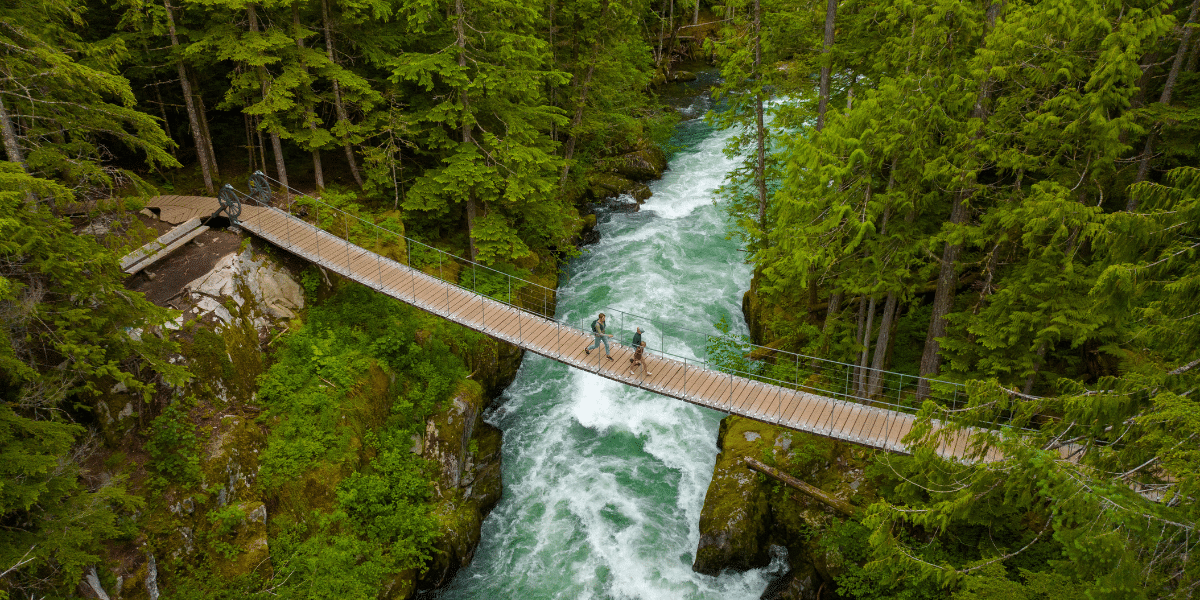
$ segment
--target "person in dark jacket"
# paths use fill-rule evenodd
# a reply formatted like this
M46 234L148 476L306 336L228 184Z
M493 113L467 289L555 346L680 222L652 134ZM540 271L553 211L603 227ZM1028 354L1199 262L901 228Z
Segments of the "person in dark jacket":
M591 329L595 339L594 343L585 350L585 354L590 355L591 349L597 349L602 342L606 351L606 357L612 361L608 338L612 338L612 334L606 334L605 329L606 314L599 313L598 318L592 322Z
M632 345L635 350L633 357L630 358L631 367L629 373L634 373L640 367L645 375L652 375L652 373L646 370L646 366L643 358L643 354L646 344L642 339L643 330L639 327L632 340Z

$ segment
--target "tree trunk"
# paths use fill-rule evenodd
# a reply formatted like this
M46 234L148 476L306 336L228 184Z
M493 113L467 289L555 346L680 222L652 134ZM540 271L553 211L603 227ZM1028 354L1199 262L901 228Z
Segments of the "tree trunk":
M205 146L208 152L209 159L209 163L214 181L220 180L219 167L212 140L212 136L206 116L207 112L202 93L199 92L199 82L193 79L193 89L197 106L198 115L205 142Z
M2 95L0 95L0 131L2 131L4 145L8 161L18 164L21 168L22 172L28 173L28 169L23 156L11 118L3 101Z
M286 197L290 197L290 191L281 141L279 134L274 131L268 131L274 154L278 179L283 187L283 192ZM258 22L254 4L247 5L250 31L258 33ZM264 99L269 95L269 83L264 69L260 67L258 71Z
M758 203L758 212L757 217L762 236L760 243L764 249L767 245L767 228L766 219L767 197L765 178L765 143L766 133L764 125L764 102L761 90L762 80L756 82L759 87L755 99L756 135L757 146L755 178ZM760 0L754 0L754 32L755 36L754 77L761 79L761 17ZM699 0L697 0L697 15L699 7Z
M557 58L556 37L557 24L556 23L556 8L557 0L549 0L548 5L548 16L549 28L547 34L547 38L549 42L551 67L556 70L558 66ZM549 102L551 106L558 107L558 84L548 84ZM559 136L556 122L552 121L550 125L550 137L553 142L558 142Z
M1029 396L1036 381L1036 378L1047 351L1047 342L1043 340L1039 345L1036 354L1036 358L1033 365L1033 370L1028 377L1023 387L1023 393Z
M253 134L250 122L251 122L249 115L243 114L245 127L246 145L248 152L248 164L250 172L255 170L255 145L253 139Z
M843 293L839 290L834 292L830 295L824 321L822 325L822 338L827 339L836 320L837 314L840 309Z
M596 65L595 52L593 58L583 81L579 99L571 124L571 130L567 141L564 147L564 163L560 179L560 186L566 182L569 172L577 137L576 133L581 124L590 84Z
M890 342L890 336L897 305L897 296L895 292L889 292L885 304L877 340L875 346L875 352L866 395L868 397L874 397L880 393L883 382L883 376L882 371L885 365L885 358Z
M1188 51L1193 29L1190 25L1196 20L1197 12L1200 7L1200 0L1193 0L1187 21L1184 25L1182 38L1171 67L1158 103L1166 106L1170 104L1174 86L1177 80L1185 57ZM1147 137L1139 165L1135 183L1139 183L1146 180L1148 174L1149 164L1156 138L1156 132L1152 129ZM1127 203L1126 211L1133 212L1138 208L1137 195L1131 194Z
M280 136L275 132L269 132L275 159L276 167L279 180L284 189L283 192L289 198L291 194L290 186L288 180L282 146Z
M873 324L876 308L876 298L872 295L869 301L866 323L862 340L863 347L860 359L859 377L857 379L857 387L861 394L865 394L867 390L868 373L867 369L869 365Z
M157 102L160 108L160 112L163 123L163 128L168 137L174 142L172 134L167 113L165 109L165 103L162 98L160 86L157 80L154 85ZM173 158L178 158L174 147L169 147L168 150Z
M947 324L945 318L953 305L957 281L957 262L962 252L962 245L958 243L946 242L941 260L930 323L920 365L920 377L918 388L918 399L925 397L929 393L930 385L926 377L936 376L940 369L940 343L937 339L945 336ZM969 212L966 207L967 197L961 193L956 195L949 222L956 226L964 223Z
M834 39L834 32L838 0L828 0L824 29L824 36L822 50L822 56L823 64L820 71L818 110L816 128L818 132L823 130L828 103L830 96L830 80L831 66L828 62Z
M336 62L328 6L328 0L322 0L321 4L324 34L327 57L331 63ZM340 85L336 77L331 77L336 115L339 123L350 121L340 92ZM344 141L343 145L348 163L353 177L360 188L365 184L358 168L352 146L348 141Z
M696 0L695 5L693 17L693 26L698 25L698 19L700 7L700 0ZM756 10L756 14L757 16L758 4L758 0L756 0L755 8Z
M962 252L962 244L947 241L943 251L931 317L920 365L920 379L918 383L918 399L927 396L931 387L927 377L936 376L940 370L940 343L937 339L945 336L947 324L945 318L953 305L958 279L957 264ZM969 215L968 204L975 191L973 186L965 179L962 190L954 198L949 221L954 228L966 222ZM987 77L981 84L972 113L973 120L985 121L987 116L986 103L990 96L991 82ZM986 37L994 28L1001 4L994 1L987 10L987 22L981 47L986 49ZM974 157L975 153L974 145L981 135L981 130L974 134L969 154ZM973 159L967 161L968 165Z
M465 69L466 61L465 12L463 0L455 0L454 6L456 45L459 49L458 60L459 67ZM473 192L470 192L466 200L465 209L468 233L469 254L472 261L476 259L478 251L474 243L473 234L477 208ZM469 110L469 99L465 89L461 93L462 118L461 129L461 140L464 145L472 143L472 132L470 122L468 118Z
M203 132L200 126L192 93L191 84L183 60L178 60L176 65L189 118L189 123L192 133L206 191L210 194L215 193ZM169 37L173 48L179 47L170 1L164 0L164 5L167 21Z
M745 463L751 469L757 471L784 483L829 506L846 516L853 516L859 513L860 509L845 501L816 487L802 481L765 464L752 457L745 457Z
M581 86L580 96L571 124L571 130L564 151L564 164L560 180L560 185L565 183L568 175L577 137L577 130L581 124L591 83L598 60L598 56L603 49L603 45L598 37L592 47L591 60L587 72ZM599 22L603 23L609 11L609 0L602 0Z
M314 165L314 178L317 189L323 191L325 187L320 151L316 146L311 147ZM301 24L299 14L299 3L292 5L294 34L294 40L299 50L303 51L305 48L302 36L300 34ZM303 107L308 127L315 140L318 131L316 113L313 106L309 105ZM306 66L301 63L301 69L306 75L308 71Z

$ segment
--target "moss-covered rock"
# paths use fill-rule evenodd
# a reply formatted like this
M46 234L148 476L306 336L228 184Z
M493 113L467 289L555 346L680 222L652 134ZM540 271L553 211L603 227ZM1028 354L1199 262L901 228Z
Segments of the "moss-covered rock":
M269 580L272 571L267 534L267 511L263 502L253 502L242 502L230 505L226 513L236 515L234 519L224 518L212 519L209 535L213 549L214 565L218 574L227 579L234 579L255 573Z
M754 457L811 484L836 497L857 506L864 506L875 500L873 487L863 474L869 451L836 441L786 429L731 415L723 420L719 435L720 451L701 515L700 528L701 537L693 567L698 572L715 574L727 569L742 570L766 565L769 558L767 550L772 544L787 547L790 572L770 587L770 598L813 598L822 583L832 591L834 578L843 571L844 561L836 546L821 542L821 533L839 519L847 518L825 503L748 469L744 463L745 457Z
M599 165L601 169L610 171L630 180L637 181L646 181L660 178L665 170L667 165L665 153L655 145L647 143L635 151L612 157L603 159Z
M744 293L742 301L742 312L750 333L751 339L760 344L766 343L763 303L759 295L759 277L757 272L751 281L750 288Z
M589 193L593 199L597 201L626 194L631 196L640 203L649 198L651 193L647 185L632 180L619 174L601 172L592 174L588 179Z
M483 519L501 497L500 453L501 431L481 421L486 400L479 385L469 381L463 384L441 410L427 420L423 456L434 463L437 475L435 489L437 500L434 514L439 523L440 535L435 545L432 559L418 581L419 587L426 589L439 587L449 582L457 571L470 563L480 539Z
M456 354L462 356L472 373L471 379L480 385L480 395L488 401L500 395L514 380L525 352L517 346L488 337L479 336L478 342L467 348L455 348Z
M700 538L693 570L700 573L715 575L726 569L740 571L765 566L770 562L768 536L770 522L767 498L769 489L760 476L746 467L744 461L747 456L759 457L758 443L765 435L773 436L772 428L751 420L734 417L728 417L722 421L718 442L720 450L700 517Z

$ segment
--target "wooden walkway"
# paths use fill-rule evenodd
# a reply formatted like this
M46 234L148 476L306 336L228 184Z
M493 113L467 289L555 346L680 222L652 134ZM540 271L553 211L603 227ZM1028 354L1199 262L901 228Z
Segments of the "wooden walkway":
M321 266L409 304L540 355L619 382L712 409L800 431L898 453L908 453L902 441L915 424L913 415L788 389L714 371L694 363L646 355L647 370L653 375L629 374L630 348L614 344L612 361L597 350L587 356L584 349L594 341L589 333L479 295L357 246L279 210L245 205L238 224L246 231ZM216 198L167 196L152 198L148 206L160 209L162 217L178 222L211 214L219 207ZM960 457L967 454L968 434L962 433L938 448L943 457Z

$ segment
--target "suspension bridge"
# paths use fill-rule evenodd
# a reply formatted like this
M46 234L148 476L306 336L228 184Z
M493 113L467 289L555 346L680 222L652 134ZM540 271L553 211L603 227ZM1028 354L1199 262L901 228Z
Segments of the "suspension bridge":
M554 318L557 291L489 268L432 247L305 195L275 201L269 178L257 171L250 179L250 194L242 194L226 183L217 198L193 196L157 196L146 203L164 221L181 226L126 257L121 265L133 273L175 249L204 223L223 212L230 224L315 264L423 310L537 354L615 381L715 410L803 432L897 453L910 452L902 440L914 428L919 378L744 344L744 355L773 354L772 368L743 371L670 351L666 335L685 333L623 311L605 310L618 321L645 322L659 331L660 346L645 351L646 369L630 373L631 347L615 343L611 361L601 351L584 352L594 339L583 322L577 326ZM942 457L961 458L970 454L970 431L960 431L944 438L937 450ZM961 385L928 380L936 399L952 406L966 401ZM404 249L384 252L400 256L400 260L363 248L351 239L383 248ZM984 460L999 459L995 449Z

